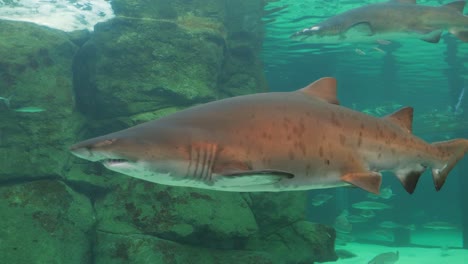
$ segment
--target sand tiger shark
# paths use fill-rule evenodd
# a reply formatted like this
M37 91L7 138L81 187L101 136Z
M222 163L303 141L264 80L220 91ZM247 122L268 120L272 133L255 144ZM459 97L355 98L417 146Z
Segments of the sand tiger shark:
M407 107L381 119L340 106L336 96L336 79L325 77L295 92L270 92L239 96L198 105L149 122L75 144L70 149L73 154L84 159L101 162L107 168L137 178L161 184L227 191L245 192L268 191L272 192L326 188L353 185L373 193L379 193L382 178L381 171L393 171L406 190L412 193L420 176L427 167L431 167L435 186L438 191L444 183L449 172L468 150L468 139L460 139L430 144L411 134L413 108Z
M439 42L442 33L445 29L464 42L468 42L468 17L463 15L463 10L465 6L465 1L457 1L438 7L419 5L416 4L416 0L393 0L385 2L371 4L353 9L329 18L320 23L304 29L292 35L292 38L312 42L340 42L369 41L381 39L398 39L406 37L416 37L428 42L435 43Z

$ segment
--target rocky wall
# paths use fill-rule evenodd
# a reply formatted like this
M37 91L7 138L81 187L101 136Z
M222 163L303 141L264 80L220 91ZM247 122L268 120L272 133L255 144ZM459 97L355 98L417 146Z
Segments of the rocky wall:
M227 193L159 185L127 177L107 170L100 165L71 157L67 149L74 141L106 133L160 117L189 106L231 96L266 91L262 63L259 57L263 36L263 1L203 0L154 0L115 0L111 2L117 15L114 19L95 25L95 32L73 32L69 34L28 23L0 21L0 97L0 161L0 249L9 263L302 263L336 259L333 248L334 232L330 228L304 221L306 199L303 192L276 194Z

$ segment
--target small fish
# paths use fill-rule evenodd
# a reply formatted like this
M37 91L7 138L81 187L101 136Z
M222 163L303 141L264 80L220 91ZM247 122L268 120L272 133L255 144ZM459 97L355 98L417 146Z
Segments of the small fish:
M35 107L31 106L33 107L23 107L16 109L14 109L15 112L26 113L37 113L42 112L47 110L44 109L39 107Z
M364 216L355 215L352 215L348 216L348 221L351 223L363 223L368 221L368 218L362 217Z
M394 196L393 192L391 188L392 187L384 187L386 188L382 188L380 194L378 195L373 194L369 193L368 196L368 198L375 199L379 198L386 199L386 200L392 198L390 197Z
M388 45L392 44L392 42L387 40L381 39L377 39L376 42L381 45Z
M432 221L434 222L430 222L423 225L423 227L427 229L438 230L453 230L458 228L453 224L448 222L440 221Z
M392 221L384 221L379 224L379 227L389 229L402 229L415 230L415 226L414 224L406 225L399 224Z
M388 230L381 229L377 229L379 230L375 230L373 233L376 237L382 240L389 241L394 241L394 233Z
M357 55L362 55L363 56L367 54L362 50L357 48L353 51L355 51L355 53L359 54Z
M371 218L375 217L376 214L375 213L373 210L368 210L364 209L363 211L362 209L360 215L366 218Z
M320 206L327 202L328 201L332 198L333 198L333 196L328 194L318 194L313 197L311 202L313 206Z
M349 251L344 249L339 249L335 250L335 251L337 255L340 259L347 259L356 257L357 255L352 252Z
M13 96L11 96L7 98L4 97L0 97L0 100L4 102L8 109L10 108L10 103Z
M345 210L335 219L334 226L335 230L340 233L349 234L352 230L352 225L348 220L348 216L349 214L347 210Z
M377 47L373 47L372 49L380 53L385 54L387 53L383 50Z
M396 252L392 252L382 253L373 258L372 260L367 263L369 264L392 264L397 262L399 258L399 253L397 250Z
M464 87L461 91L460 95L459 95L457 103L454 108L454 113L457 114L461 113L462 112L460 108L462 102L464 97L465 92L465 88Z
M362 201L364 202L360 202L352 204L352 207L357 209L370 210L380 210L392 208L388 205L383 203L371 201Z

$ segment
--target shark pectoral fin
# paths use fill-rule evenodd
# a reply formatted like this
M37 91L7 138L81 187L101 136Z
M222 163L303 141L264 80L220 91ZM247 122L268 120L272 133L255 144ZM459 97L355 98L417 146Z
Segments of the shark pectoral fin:
M440 40L442 32L442 30L435 30L426 35L420 39L430 43L438 43Z
M373 28L369 22L365 21L361 22L359 22L352 25L346 30L346 34L354 35L354 34L366 36L370 36L374 35L375 32L374 32Z
M216 179L216 183L220 185L228 187L241 186L249 186L258 185L273 184L278 182L284 179L290 179L294 177L294 175L288 172L283 171L271 170L253 170L249 171L221 174L219 178Z
M348 183L372 193L377 194L381 193L380 192L380 188L382 180L382 176L380 173L374 172L362 172L360 173L348 173L342 176L341 180Z

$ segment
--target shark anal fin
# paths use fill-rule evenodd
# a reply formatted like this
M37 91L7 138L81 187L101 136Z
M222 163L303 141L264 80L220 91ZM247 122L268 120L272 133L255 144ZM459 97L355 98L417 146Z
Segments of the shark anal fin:
M284 179L289 179L294 178L294 175L288 172L283 171L271 170L251 170L253 171L238 172L222 174L219 178L215 179L217 184L229 187L230 186L253 186L258 185L273 184L278 182Z
M382 180L382 176L380 173L374 172L361 172L359 173L348 173L342 176L341 180L348 183L372 193L377 194L381 193L380 192L380 188Z
M420 165L418 166L420 167L410 170L401 170L396 172L397 177L400 181L402 185L409 194L413 193L420 177L424 172L426 168Z
M410 133L412 132L413 111L413 107L405 107L391 114L384 117L387 120L405 129Z
M432 32L431 32L420 39L430 43L438 43L440 41L442 33L442 30L436 30Z
M356 34L366 36L371 36L375 34L375 33L372 26L369 22L365 21L361 21L363 22L359 22L352 25L346 30L346 34Z

